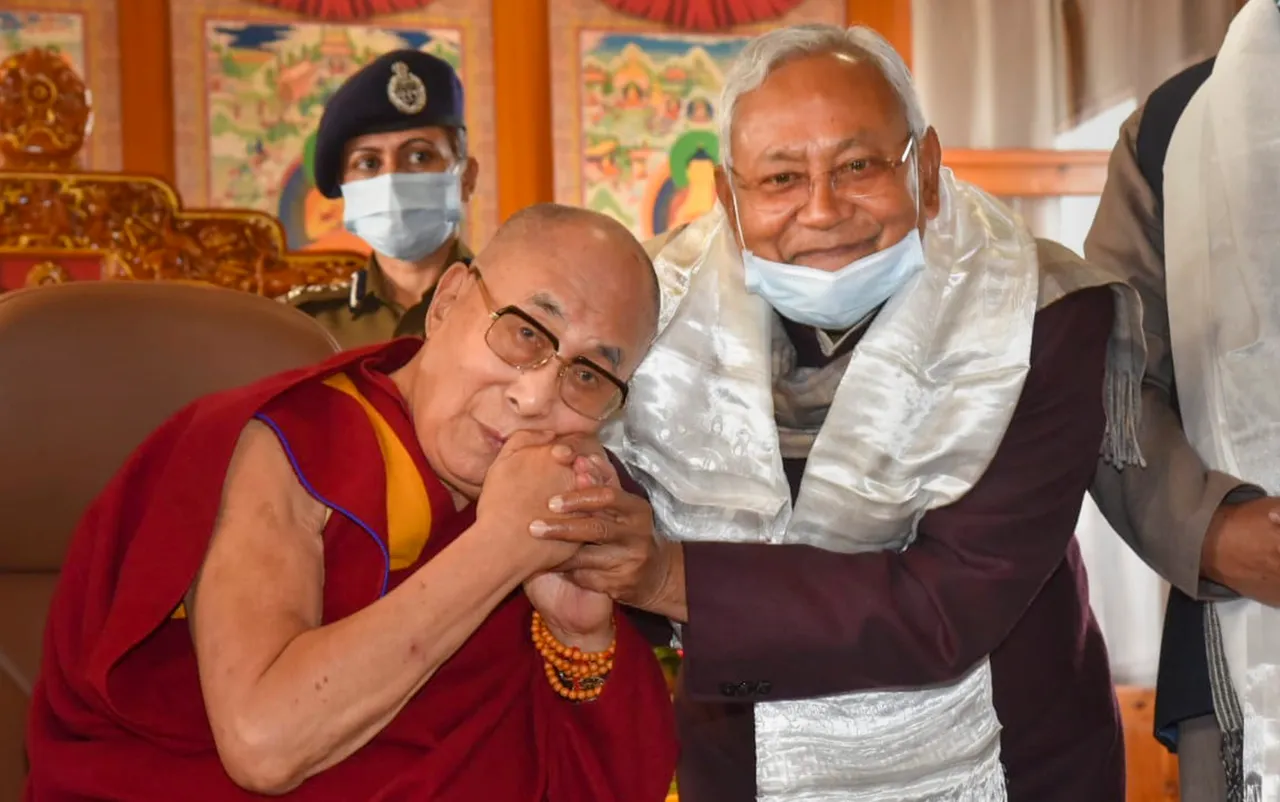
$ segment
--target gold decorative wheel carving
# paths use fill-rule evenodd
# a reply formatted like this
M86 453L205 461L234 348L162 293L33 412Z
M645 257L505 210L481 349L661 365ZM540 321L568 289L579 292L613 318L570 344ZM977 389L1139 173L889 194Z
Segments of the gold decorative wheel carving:
M0 156L8 169L71 170L84 141L91 117L85 84L68 63L53 50L33 49L11 55L0 66Z

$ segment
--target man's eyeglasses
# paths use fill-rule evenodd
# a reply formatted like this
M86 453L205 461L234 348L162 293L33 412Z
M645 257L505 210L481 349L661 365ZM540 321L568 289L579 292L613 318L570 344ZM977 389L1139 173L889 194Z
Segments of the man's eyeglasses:
M486 285L478 268L473 265L469 267L492 319L485 335L485 342L495 354L510 366L522 371L541 368L553 359L561 363L558 378L559 393L565 404L577 413L596 420L605 420L624 405L628 390L624 381L582 356L566 359L559 355L559 339L523 310L511 305L498 308Z
M812 175L802 171L784 171L755 178L747 178L730 168L737 184L750 195L755 208L770 215L794 213L810 201L815 181L826 180L837 197L847 201L853 201L881 194L892 186L896 171L907 162L915 145L915 136L909 136L901 153L897 158L870 156L861 156L847 160L833 168Z

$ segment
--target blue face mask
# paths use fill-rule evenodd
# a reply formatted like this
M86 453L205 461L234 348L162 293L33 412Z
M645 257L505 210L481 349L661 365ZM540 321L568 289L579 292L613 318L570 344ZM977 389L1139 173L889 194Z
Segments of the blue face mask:
M456 168L442 173L391 173L343 184L341 188L344 200L344 227L363 240L377 252L396 259L418 261L438 249L455 234L462 217L461 181Z
M857 323L901 289L907 281L926 265L919 230L913 228L896 244L855 261L835 272L766 260L744 249L743 258L747 291L762 296L781 315L796 322L829 330L844 330Z
M747 249L739 220L737 196L735 191L732 196L745 273L745 281L748 291L763 297L779 314L795 322L830 330L845 330L856 324L895 294L926 264L919 229L913 228L896 244L857 260L835 271L830 271L771 261L758 256ZM919 192L916 161L913 157L908 164L910 180L909 190L916 203L916 219L919 220Z

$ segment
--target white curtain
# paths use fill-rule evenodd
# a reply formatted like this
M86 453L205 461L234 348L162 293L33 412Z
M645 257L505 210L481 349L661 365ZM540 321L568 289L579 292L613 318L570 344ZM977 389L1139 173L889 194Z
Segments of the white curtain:
M1061 60L1055 53L1052 4L1041 0L914 0L912 7L912 63L916 86L927 117L937 130L944 146L962 148L1051 148L1056 129L1055 120L1063 83L1054 66Z
M1053 149L1058 119L1066 102L1066 83L1058 67L1063 61L1054 21L1054 2L1044 0L912 0L912 56L915 84L927 118L937 131L944 147L984 149L1030 148ZM1055 199L1021 202L1015 206L1036 233L1051 231L1059 209Z
M1154 688L1157 671L1165 601L1169 586L1136 556L1108 524L1092 500L1086 496L1075 531L1088 572L1090 603L1107 643L1114 683Z
M1181 69L1216 53L1241 0L912 0L913 70L924 109L946 146L965 148L1054 148L1053 139L1122 102L1144 96Z
M1131 97L1143 98L1173 74L1216 53L1242 0L1050 0L1056 9L1058 56L1063 59L1061 69L1068 86L1067 103L1060 107L1060 128L1065 130Z

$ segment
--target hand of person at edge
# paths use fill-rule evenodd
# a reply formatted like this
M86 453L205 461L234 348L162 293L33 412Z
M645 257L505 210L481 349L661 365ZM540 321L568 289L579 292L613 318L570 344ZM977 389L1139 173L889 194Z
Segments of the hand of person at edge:
M572 460L578 487L549 500L549 518L531 525L531 534L540 539L580 544L582 548L555 569L581 588L603 593L620 602L683 622L687 619L684 594L683 552L679 546L655 534L652 509L646 500L623 490L614 469L598 445L589 443L577 443ZM555 456L568 459L562 450Z
M558 569L537 574L524 583L524 590L534 607L539 611L551 632L561 643L590 652L600 652L607 649L614 639L613 617L614 601L607 594L582 587L574 583ZM593 465L584 464L581 469L574 471L575 487L580 488L602 485L610 478L611 472L599 470ZM551 450L551 454L561 466L569 467L586 441L567 439L558 442ZM543 516L542 521L547 521L550 516Z
M1223 504L1216 511L1206 534L1202 553L1201 574L1207 578L1229 588L1242 596L1273 606L1280 606L1280 499L1267 497L1236 504Z

